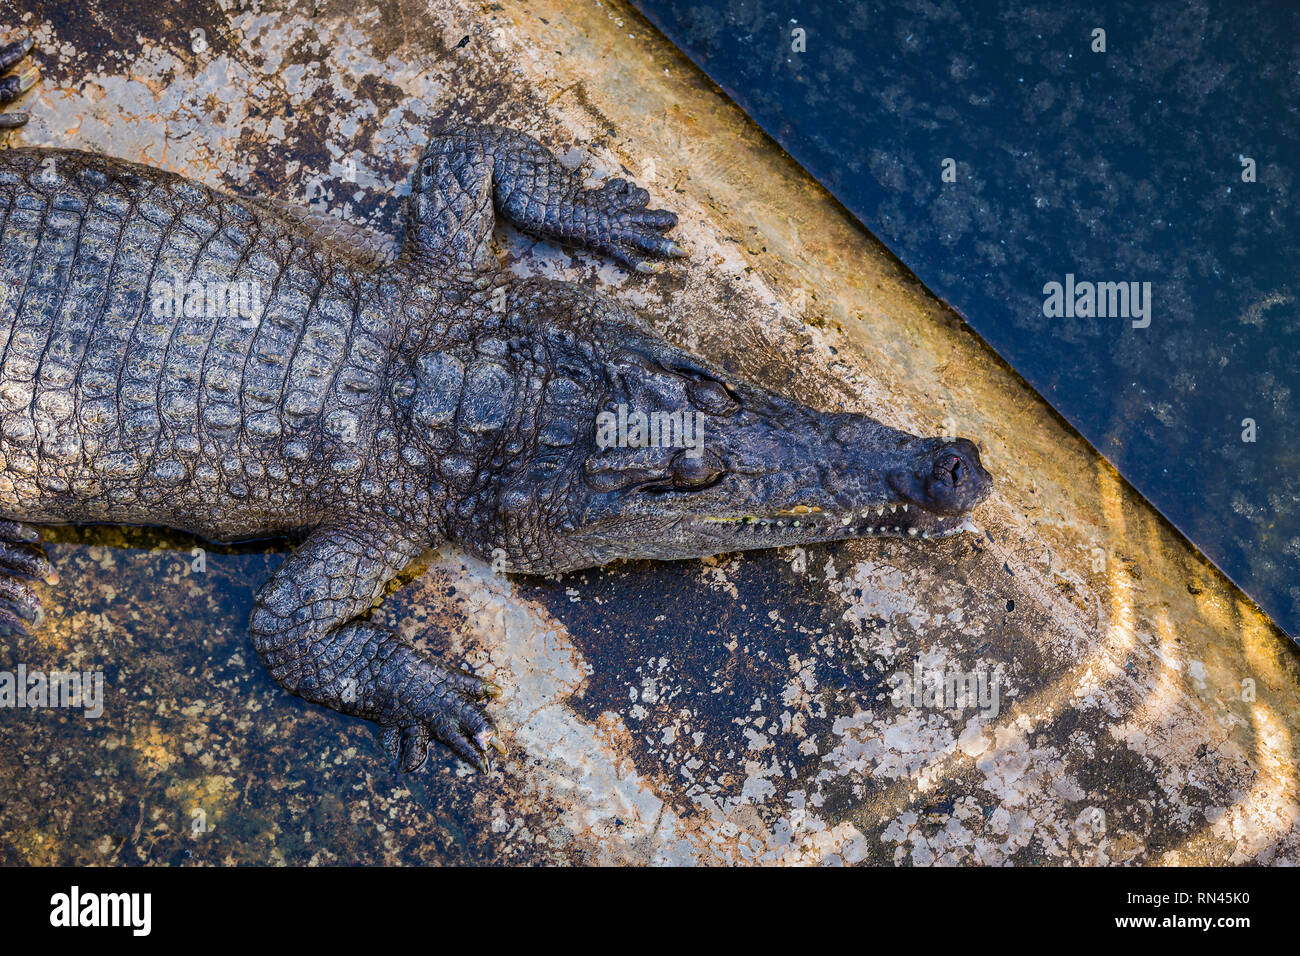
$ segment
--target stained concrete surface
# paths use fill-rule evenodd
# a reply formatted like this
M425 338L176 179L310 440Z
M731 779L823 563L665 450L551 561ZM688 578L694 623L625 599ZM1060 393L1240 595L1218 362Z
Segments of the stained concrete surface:
M102 718L46 709L0 712L0 862L9 863L1023 863L1294 863L1300 855L1296 772L1300 663L1292 645L1146 505L1022 383L638 16L622 3L185 3L165 8L92 0L80 6L0 2L0 23L35 35L45 80L28 102L33 121L10 142L85 147L170 168L215 185L306 202L391 234L399 228L406 180L432 117L450 115L503 123L536 135L595 178L631 173L680 218L691 261L650 279L503 228L497 238L513 271L584 280L640 308L662 332L744 376L827 408L859 409L911 431L976 437L998 489L975 516L981 532L937 543L867 541L658 565L643 562L545 580L501 575L447 546L405 576L376 616L508 688L494 710L512 752L482 776L440 753L417 775L394 774L368 725L307 705L279 691L258 665L245 633L253 593L283 556L268 546L218 549L167 531L101 528L50 531L57 577L41 587L48 618L30 639L0 641L0 669L103 669L107 696ZM893 687L919 666L923 673L985 674L1000 689L997 712L896 701Z

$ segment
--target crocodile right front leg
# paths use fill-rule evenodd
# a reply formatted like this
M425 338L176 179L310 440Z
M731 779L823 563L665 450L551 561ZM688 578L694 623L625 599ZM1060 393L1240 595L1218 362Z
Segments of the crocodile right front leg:
M398 530L359 525L317 529L276 572L258 593L250 625L256 651L278 684L298 696L342 712L375 721L383 727L382 745L405 772L424 764L430 739L438 740L481 771L486 767L484 756L489 745L502 749L480 701L501 694L497 686L463 671L443 665L401 639L392 629L357 618L369 610L387 582L423 549Z

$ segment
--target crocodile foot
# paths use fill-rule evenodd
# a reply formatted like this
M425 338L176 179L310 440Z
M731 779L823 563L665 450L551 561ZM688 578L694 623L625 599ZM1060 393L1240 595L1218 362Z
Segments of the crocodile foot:
M586 193L583 197L585 204L593 213L598 226L593 246L622 264L641 272L657 272L663 269L663 263L646 257L685 257L688 253L679 244L662 234L677 225L678 217L671 211L646 208L650 197L647 190L620 178L605 181L599 188Z
M424 764L431 739L442 743L462 759L482 772L487 769L485 757L489 747L504 755L506 750L495 731L495 726L482 707L481 701L501 696L501 687L459 669L446 668L426 659L422 661L428 691L412 710L416 718L409 722L385 723L380 741L385 751L396 763L402 772L412 772Z
M33 86L39 78L39 73L36 67L30 67L20 73L11 73L7 72L25 58L35 42L31 37L25 37L0 47L0 74L6 74L0 77L0 107L17 99ZM0 112L0 129L11 129L21 126L27 122L29 116L24 112Z
M0 519L0 636L26 635L28 624L39 624L43 614L39 599L32 587L32 579L46 576L52 568L39 545L40 537L35 527Z

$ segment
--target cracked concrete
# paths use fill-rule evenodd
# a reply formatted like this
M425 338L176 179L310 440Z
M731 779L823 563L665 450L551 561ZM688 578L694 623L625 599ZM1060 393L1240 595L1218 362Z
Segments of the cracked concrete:
M45 79L27 102L33 121L12 141L92 148L174 169L217 186L304 202L391 235L399 230L406 179L431 118L442 113L503 123L537 135L595 180L630 173L679 216L690 263L649 279L502 228L497 239L510 269L590 282L636 306L664 333L743 376L825 407L866 410L898 428L976 437L998 488L976 517L982 532L936 543L866 541L669 564L629 563L552 580L507 577L444 547L388 597L377 617L508 688L494 709L512 753L482 777L438 753L424 771L402 778L387 766L370 727L283 695L260 669L245 636L252 594L282 557L264 545L216 548L168 531L60 528L49 533L58 578L41 588L48 618L28 642L0 641L0 666L103 668L107 695L102 719L46 710L3 713L0 863L454 862L839 863L1296 863L1300 667L1295 648L884 250L624 4L538 0L516 3L183 3L163 11L98 0L74 8L36 1L0 3L0 24L32 33ZM899 693L919 665L921 676L992 681L997 709Z

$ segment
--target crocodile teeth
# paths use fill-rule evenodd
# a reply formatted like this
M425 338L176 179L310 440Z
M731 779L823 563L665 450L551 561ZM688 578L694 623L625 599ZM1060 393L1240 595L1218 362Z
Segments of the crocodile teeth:
M852 516L850 515L844 517L841 522L842 524L846 526L850 524L852 520Z
M900 526L894 526L893 530L896 532L901 532L901 529L902 530Z
M890 508L891 513L896 513L897 509L897 505L891 505Z
M908 512L908 506L905 502L902 506L904 512Z
M884 513L884 506L882 505L878 507L877 511L878 515L883 515Z
M909 536L916 536L918 533L918 529L913 527L908 529Z

